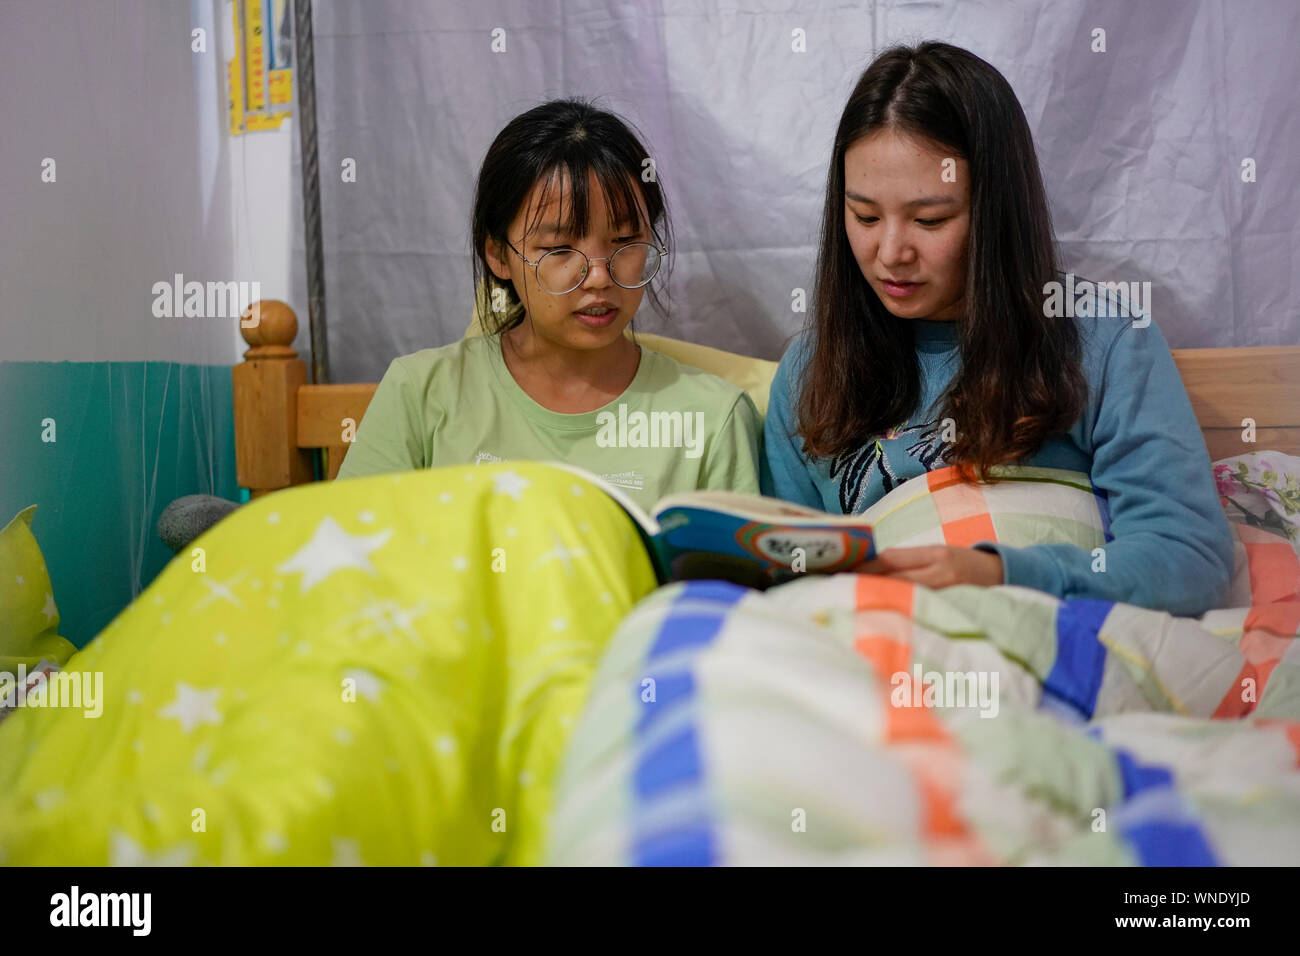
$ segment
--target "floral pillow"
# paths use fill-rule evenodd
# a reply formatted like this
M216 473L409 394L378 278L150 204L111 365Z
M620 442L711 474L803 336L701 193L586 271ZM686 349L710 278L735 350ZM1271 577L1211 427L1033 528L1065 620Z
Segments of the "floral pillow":
M1272 451L1263 451L1221 460L1213 464L1215 481L1229 519L1237 523L1263 529L1282 536L1300 551L1300 458Z
M1214 475L1223 506L1230 521L1234 539L1234 569L1229 596L1222 606L1229 608L1257 608L1283 601L1288 603L1300 598L1300 500L1300 458L1273 451L1262 451L1214 462Z

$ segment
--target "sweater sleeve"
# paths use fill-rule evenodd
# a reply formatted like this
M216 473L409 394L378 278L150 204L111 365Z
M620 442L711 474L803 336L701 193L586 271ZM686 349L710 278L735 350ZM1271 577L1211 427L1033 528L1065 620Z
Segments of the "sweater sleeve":
M823 501L811 476L802 449L802 439L795 433L793 408L797 400L803 365L803 341L802 337L788 347L778 367L771 385L767 414L764 426L764 446L760 474L761 494L816 508L824 508Z
M1230 580L1233 558L1230 530L1217 494L1203 437L1166 342L1154 323L1136 328L1127 320L1111 343L1093 384L1095 412L1084 420L1085 438L1090 424L1092 447L1091 479L1094 487L1106 494L1111 523L1103 561L1075 545L1056 544L1014 548L983 542L976 546L997 553L1003 560L1005 584L1028 586L1063 598L1086 597L1113 600L1193 617L1217 606Z
M424 464L420 398L400 358L392 361L376 390L357 429L355 440L347 452L336 478L341 479L422 468Z

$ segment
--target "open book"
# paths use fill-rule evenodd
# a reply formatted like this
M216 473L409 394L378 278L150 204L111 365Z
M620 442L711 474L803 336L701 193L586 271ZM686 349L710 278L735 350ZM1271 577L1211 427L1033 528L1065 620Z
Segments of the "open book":
M720 579L762 589L807 573L831 573L848 570L876 555L872 529L860 516L839 516L769 497L722 491L695 491L670 495L660 500L649 515L618 488L584 469L559 462L549 462L597 484L627 512L637 524L660 582L705 578Z

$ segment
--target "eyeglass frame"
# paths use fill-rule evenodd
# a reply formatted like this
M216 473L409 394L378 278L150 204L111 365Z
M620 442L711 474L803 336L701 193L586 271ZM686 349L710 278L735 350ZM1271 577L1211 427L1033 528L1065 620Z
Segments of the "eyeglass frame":
M571 247L564 249L554 249L544 253L535 263L529 260L513 246L507 237L505 243L525 264L533 268L535 280L539 288L548 294L557 295L566 295L581 287L590 274L590 265L595 262L604 262L611 282L619 287L629 291L644 288L657 276L663 260L668 254L668 250L661 248L655 244L644 240L627 244L607 257L590 257L578 249ZM624 249L636 244L644 244L655 250L660 255L660 261L652 275L637 286L625 286L615 278L609 266L610 260ZM553 292L540 281L540 264L547 256L565 252L574 252L582 256L586 262L586 267L582 278L571 288L562 292Z

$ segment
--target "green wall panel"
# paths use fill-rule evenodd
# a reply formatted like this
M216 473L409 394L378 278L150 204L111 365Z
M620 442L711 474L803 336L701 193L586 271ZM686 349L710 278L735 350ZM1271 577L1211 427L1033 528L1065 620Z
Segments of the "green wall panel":
M0 362L0 527L24 506L38 504L32 528L45 556L61 618L60 633L79 647L84 646L156 576L172 556L157 537L157 518L170 501L185 494L208 493L238 501L235 475L230 367L163 363ZM42 441L45 419L54 420L56 441Z

